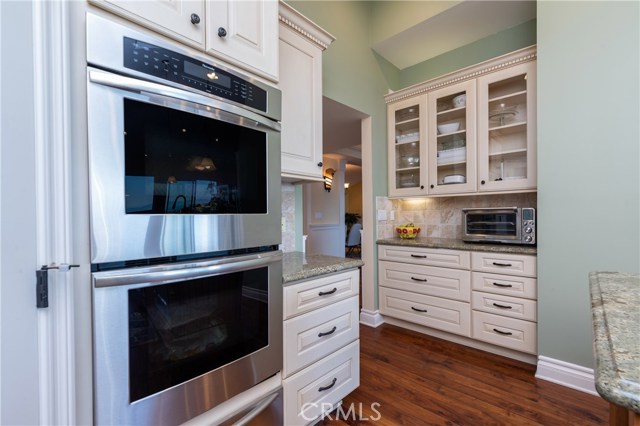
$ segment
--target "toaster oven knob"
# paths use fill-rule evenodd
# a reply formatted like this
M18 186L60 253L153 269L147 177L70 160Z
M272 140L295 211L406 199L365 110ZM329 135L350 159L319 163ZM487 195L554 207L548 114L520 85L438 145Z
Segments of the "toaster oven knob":
M532 241L532 236L528 235L525 238L525 242L527 242L527 243Z
M525 227L524 230L525 233L529 234L533 232L533 229L530 227Z

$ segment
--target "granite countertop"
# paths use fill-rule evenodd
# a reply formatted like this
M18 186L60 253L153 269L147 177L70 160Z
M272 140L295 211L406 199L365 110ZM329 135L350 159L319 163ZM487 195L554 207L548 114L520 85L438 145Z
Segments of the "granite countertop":
M610 272L592 272L589 277L590 285L594 338L594 351L596 364L595 375L596 389L603 398L613 403L640 414L640 275Z
M283 255L283 283L287 283L351 269L363 266L364 264L361 259L346 258L315 254L307 254L300 252L285 252Z
M433 238L425 237L427 238L420 237L413 239L407 239L393 238L377 240L377 244L402 246L446 249L472 251L491 252L499 253L518 254L537 255L537 248L534 246L522 245L500 244L468 243L458 239Z

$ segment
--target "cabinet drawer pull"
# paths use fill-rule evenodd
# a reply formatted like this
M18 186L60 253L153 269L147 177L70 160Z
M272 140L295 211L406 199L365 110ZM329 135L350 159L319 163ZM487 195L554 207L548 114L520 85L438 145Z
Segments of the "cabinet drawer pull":
M499 330L495 328L493 328L493 331L497 333L502 335L506 335L509 336L513 334L512 332L506 332Z
M510 306L498 304L494 302L493 305L493 306L504 309L512 309L512 306Z
M318 293L319 296L323 296L332 294L336 292L337 290L337 288L335 286L331 291L323 292L322 291Z
M318 391L321 392L325 391L332 388L336 383L337 382L337 378L334 377L330 385L322 387L319 388Z
M493 262L494 267L495 266L504 267L509 267L513 266L513 265L509 263L505 263Z
M326 332L322 332L318 334L318 337L322 337L333 334L337 329L337 328L335 325L330 331Z
M427 258L427 256L425 255L417 255L411 254L410 256L414 258Z
M411 279L415 281L422 282L427 282L427 279L423 279L417 278L412 276Z
M418 312L426 313L428 311L425 309L419 309L412 306L411 309Z
M502 284L494 282L493 281L493 285L496 286L506 288L510 288L514 286L510 284Z

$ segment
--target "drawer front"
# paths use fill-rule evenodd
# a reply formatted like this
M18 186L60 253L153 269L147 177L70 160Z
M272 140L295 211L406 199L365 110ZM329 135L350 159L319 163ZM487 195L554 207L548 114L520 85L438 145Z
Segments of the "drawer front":
M495 253L473 252L471 258L471 263L473 271L513 275L518 275L536 277L537 270L536 267L536 256Z
M505 317L482 312L472 311L473 323L473 338L504 347L527 353L536 354L537 342L537 323Z
M359 270L355 270L349 271L301 282L284 287L284 318L286 319L334 303L340 300L359 294Z
M470 303L461 302L383 287L379 287L380 312L385 315L449 332L466 336L470 336Z
M472 272L472 289L490 293L501 294L509 296L522 297L532 299L536 299L537 295L537 280L533 278L478 272Z
M537 315L537 306L536 301L532 300L475 291L472 296L472 309L529 321L536 321Z
M359 340L356 341L283 381L284 395L284 424L288 426L298 426L308 424L317 419L351 392L359 386Z
M416 293L470 302L471 273L465 270L416 265L396 262L379 261L379 284L382 286Z
M379 245L379 260L396 261L431 266L438 266L462 269L470 269L470 252L453 250L439 249L431 249L419 247L387 246Z
M284 322L284 360L283 373L286 377L320 359L357 339L359 335L358 298L352 297L337 303L291 319Z

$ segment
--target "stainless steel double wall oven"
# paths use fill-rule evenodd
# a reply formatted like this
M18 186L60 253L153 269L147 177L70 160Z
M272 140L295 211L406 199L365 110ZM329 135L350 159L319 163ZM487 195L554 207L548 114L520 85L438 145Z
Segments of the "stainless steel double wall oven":
M211 59L90 13L87 17L87 91L94 318L95 421L99 424L179 424L202 413L280 372L282 364L282 256L277 246L280 242L280 91L213 63ZM275 399L273 395L265 395L266 401Z

